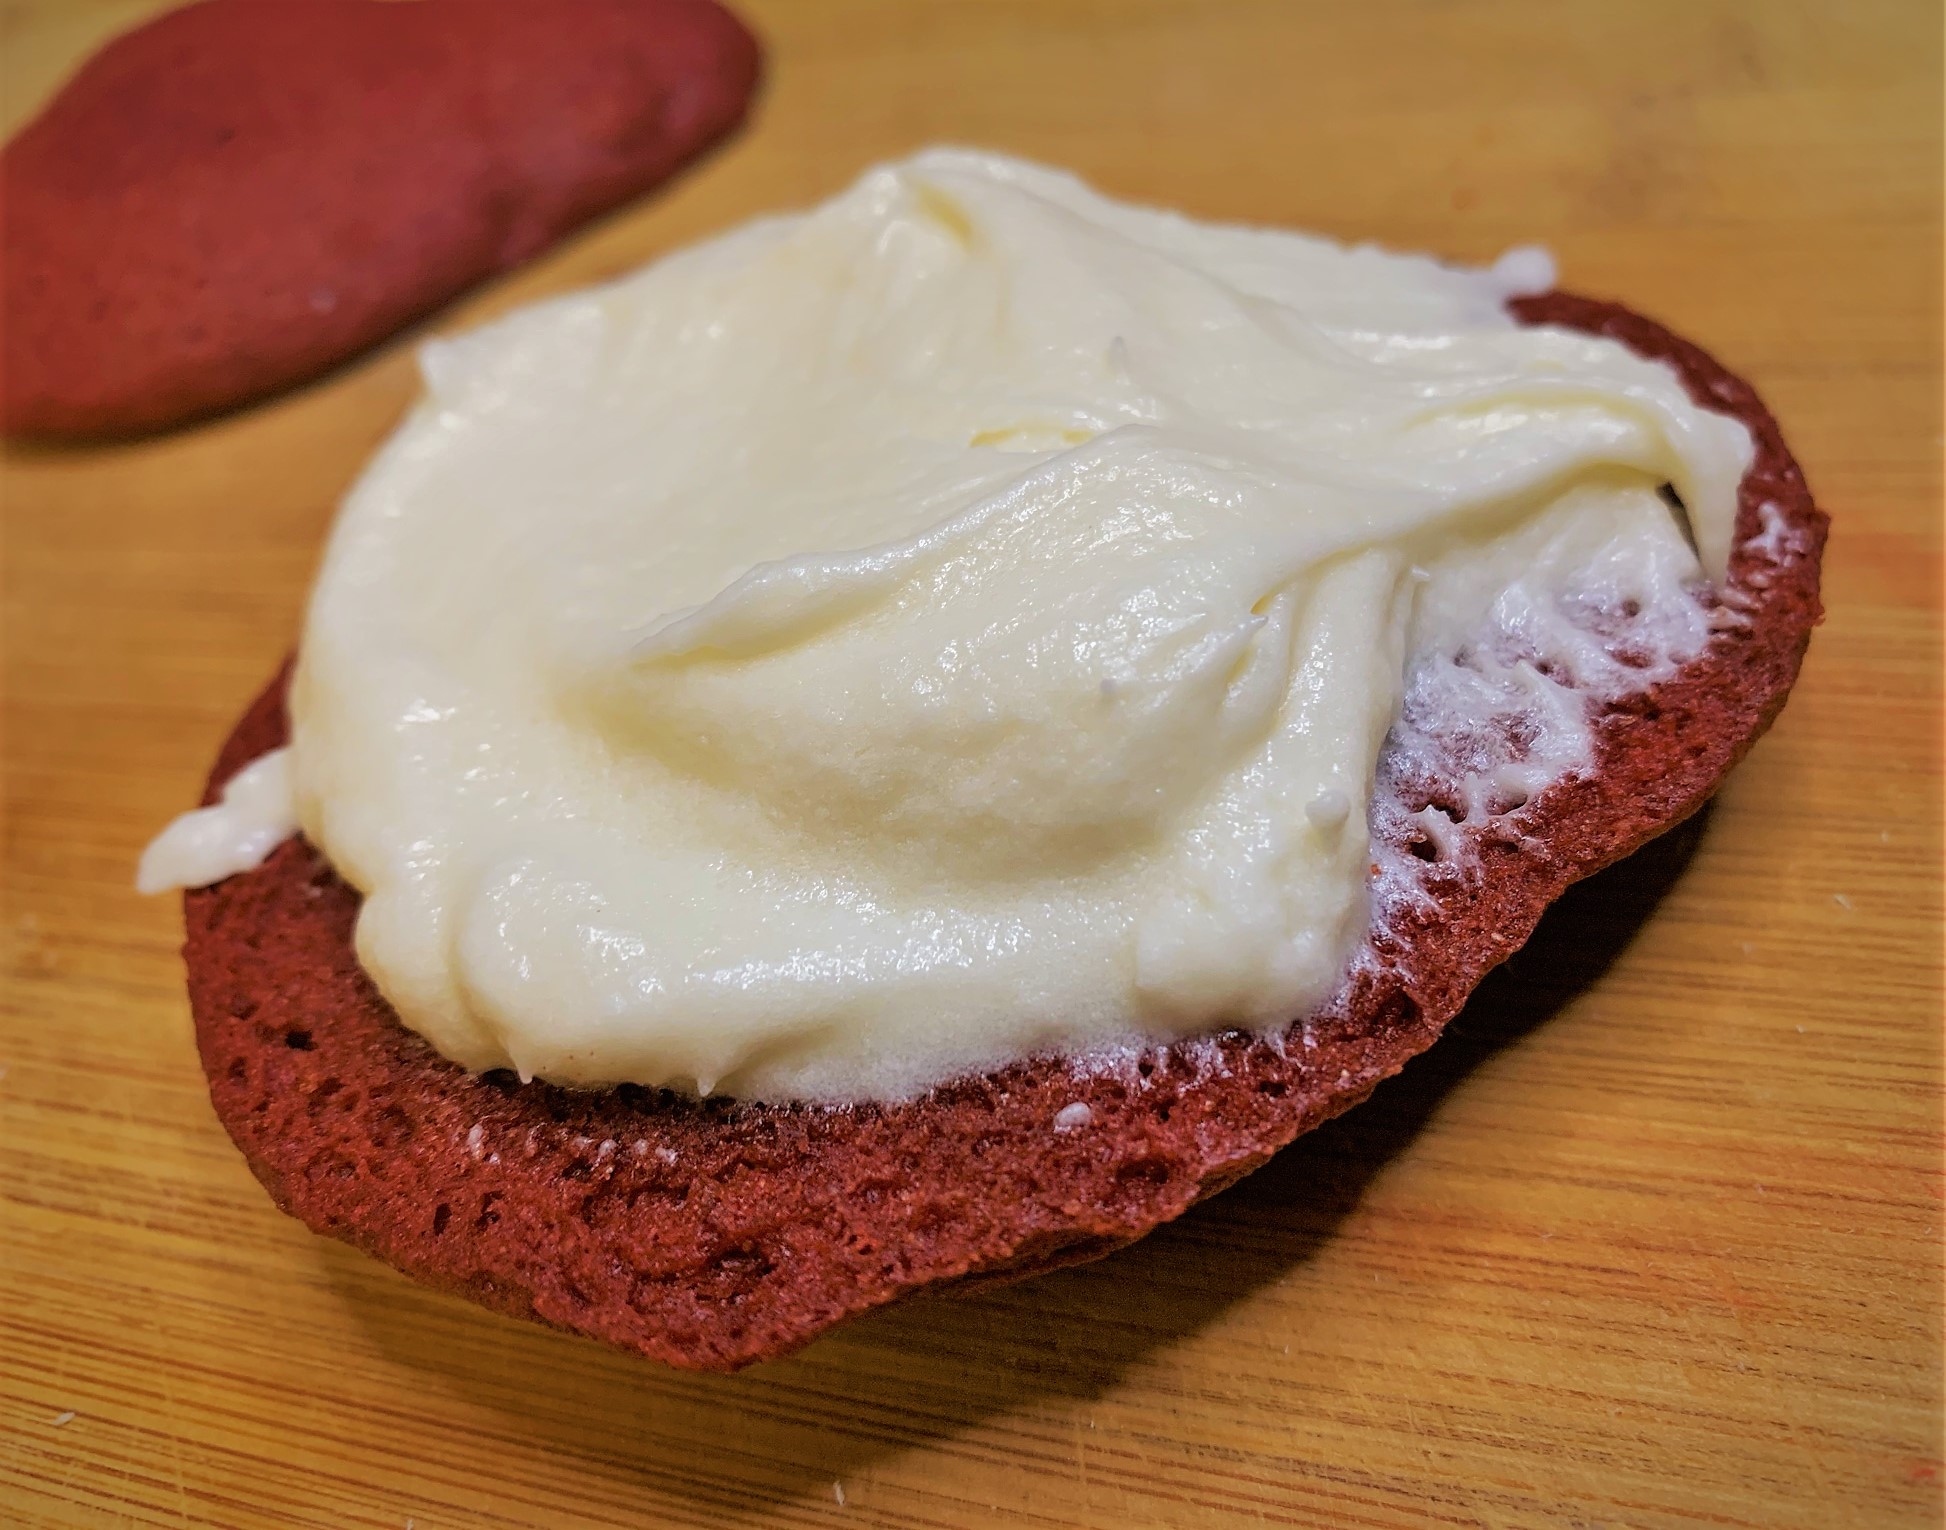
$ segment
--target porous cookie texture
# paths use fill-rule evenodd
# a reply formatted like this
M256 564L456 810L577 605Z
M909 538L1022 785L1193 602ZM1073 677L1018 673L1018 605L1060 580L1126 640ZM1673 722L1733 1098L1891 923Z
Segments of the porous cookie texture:
M167 427L305 380L381 340L472 284L528 259L580 224L655 185L741 120L758 74L758 45L737 20L710 0L202 0L121 36L94 56L0 155L8 244L0 279L0 427L13 434L98 436Z
M1627 611L1569 601L1545 621L1503 620L1472 650L1423 658L1383 756L1372 809L1374 909L1371 933L1332 1002L1271 1037L1233 1031L1167 1047L1078 1058L1034 1057L900 1104L840 1108L700 1102L631 1087L586 1093L456 1068L400 1023L358 966L351 940L359 898L303 840L287 841L261 868L187 895L187 967L198 1041L218 1116L283 1209L435 1286L683 1367L726 1370L787 1353L837 1322L930 1286L964 1288L1088 1260L1130 1242L1256 1168L1295 1137L1355 1104L1434 1040L1484 974L1519 948L1553 898L1696 811L1781 708L1819 614L1818 573L1827 524L1757 394L1695 347L1616 305L1554 293L1513 302L1518 318L1608 335L1675 366L1698 402L1743 419L1755 439L1728 578L1698 606L1707 635L1700 653L1667 665ZM1595 715L1595 764L1527 793L1548 710L1572 703ZM244 716L218 759L207 793L286 736L282 674Z

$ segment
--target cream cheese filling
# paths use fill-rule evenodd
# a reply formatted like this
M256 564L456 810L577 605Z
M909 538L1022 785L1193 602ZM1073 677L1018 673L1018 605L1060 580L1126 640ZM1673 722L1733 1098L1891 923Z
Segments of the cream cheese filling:
M1371 919L1368 808L1378 756L1414 664L1493 624L1546 628L1571 648L1575 602L1629 606L1665 663L1705 641L1696 586L1724 568L1749 439L1741 424L1692 405L1674 374L1605 339L1512 323L1503 301L1552 277L1531 251L1482 272L1280 232L1208 225L1107 200L1066 175L992 155L937 150L876 170L817 210L756 223L602 288L540 305L424 353L427 395L344 503L317 581L292 694L291 778L302 828L364 896L357 953L404 1021L459 1063L588 1086L623 1081L771 1100L891 1099L1040 1050L1068 1053L1290 1020L1331 995ZM1516 774L1530 792L1587 762L1586 710L1565 692ZM1686 526L1656 495L1667 482L1683 497Z

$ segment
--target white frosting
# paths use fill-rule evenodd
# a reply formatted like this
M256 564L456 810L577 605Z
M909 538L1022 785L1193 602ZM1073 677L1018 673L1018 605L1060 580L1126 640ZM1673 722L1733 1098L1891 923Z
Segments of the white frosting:
M257 866L298 827L292 787L289 749L278 749L265 754L236 773L225 786L218 803L177 816L145 850L137 867L137 890L149 895L177 888L203 886Z
M1378 754L1412 677L1484 628L1527 630L1572 648L1573 602L1635 602L1661 654L1704 641L1697 558L1655 489L1678 487L1707 570L1721 572L1750 441L1741 425L1692 406L1674 375L1606 340L1513 324L1503 300L1552 282L1546 255L1524 250L1481 272L1278 232L1204 225L1103 199L1070 177L998 157L940 150L876 171L815 212L757 223L600 289L541 305L423 355L428 393L342 509L311 605L292 702L298 802L305 830L364 894L358 955L405 1020L458 1062L588 1085L623 1080L771 1099L892 1098L1020 1056L1285 1021L1330 996L1370 921L1368 814ZM1561 689L1544 731L1481 790L1531 792L1587 758L1583 700ZM1486 706L1554 682L1473 667Z

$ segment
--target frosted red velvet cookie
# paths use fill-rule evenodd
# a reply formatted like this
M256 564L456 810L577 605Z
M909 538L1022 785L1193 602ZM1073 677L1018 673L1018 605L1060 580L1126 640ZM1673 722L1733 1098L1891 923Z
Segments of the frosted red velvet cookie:
M189 989L216 1112L279 1205L317 1231L347 1240L429 1284L680 1366L726 1370L789 1352L838 1321L923 1289L1002 1280L1096 1257L1139 1237L1255 1168L1295 1137L1355 1104L1437 1038L1484 975L1521 946L1552 899L1696 811L1782 707L1819 612L1818 577L1826 526L1772 418L1751 388L1692 345L1617 305L1554 293L1512 301L1517 318L1609 336L1676 369L1694 401L1746 424L1756 452L1741 484L1727 576L1708 590L1710 640L1677 670L1593 706L1593 764L1523 802L1478 803L1462 786L1480 742L1448 714L1407 702L1380 759L1370 816L1373 856L1387 865L1371 931L1335 999L1272 1036L1231 1031L1153 1049L1106 1070L1041 1055L892 1104L768 1106L688 1099L635 1086L579 1091L456 1067L401 1024L360 967L351 944L359 897L304 840L289 840L259 867L187 895ZM205 801L238 769L286 740L282 675L243 718L217 762ZM1595 636L1625 656L1631 634L1596 617Z

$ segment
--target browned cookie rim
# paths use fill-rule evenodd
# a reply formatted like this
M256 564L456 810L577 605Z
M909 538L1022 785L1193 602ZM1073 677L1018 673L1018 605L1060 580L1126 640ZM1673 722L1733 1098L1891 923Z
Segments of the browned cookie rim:
M1781 708L1819 614L1818 567L1827 524L1756 392L1696 347L1618 305L1554 293L1513 302L1517 317L1611 336L1678 369L1696 400L1745 421L1758 449L1742 485L1723 624L1703 653L1666 681L1604 709L1596 728L1597 771L1560 782L1505 818L1469 829L1467 862L1428 865L1423 906L1389 919L1342 995L1275 1043L1235 1033L1149 1054L1121 1071L1082 1073L1060 1058L1034 1058L899 1105L846 1109L700 1104L632 1087L587 1094L461 1071L400 1025L359 967L350 944L358 897L302 839L284 844L258 869L186 896L186 957L198 1041L217 1114L282 1209L430 1284L687 1368L728 1369L789 1352L834 1323L933 1283L1002 1280L1097 1256L1138 1237L1256 1167L1293 1138L1359 1101L1436 1037L1483 975L1520 946L1558 893L1693 813ZM205 795L285 737L282 673L246 714L222 750ZM1058 1130L1057 1113L1086 1104L1087 1124Z

